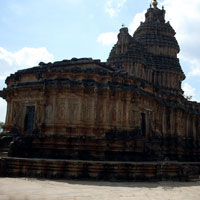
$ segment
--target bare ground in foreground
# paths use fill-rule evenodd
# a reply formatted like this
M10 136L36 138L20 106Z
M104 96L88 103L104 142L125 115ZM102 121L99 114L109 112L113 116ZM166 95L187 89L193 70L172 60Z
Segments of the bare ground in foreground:
M153 183L129 182L128 183L122 182L111 182L77 181L58 181L44 180L21 178L0 178L0 200L133 200L131 199L143 200L200 200L200 182L157 182Z

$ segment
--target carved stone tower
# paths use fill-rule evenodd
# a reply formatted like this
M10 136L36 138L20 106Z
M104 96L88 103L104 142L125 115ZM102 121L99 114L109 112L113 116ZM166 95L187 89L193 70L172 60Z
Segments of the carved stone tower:
M188 180L193 176L199 177L200 167L200 103L188 101L183 95L181 84L185 77L177 57L180 49L175 37L175 32L169 23L165 21L165 10L157 7L158 2L154 0L151 7L146 12L145 19L132 36L128 33L128 28L122 27L118 36L118 40L111 52L107 63L87 58L65 60L52 63L40 63L37 67L21 70L9 76L6 80L7 87L0 91L0 97L4 98L8 104L7 115L3 133L0 137L0 176L28 176L60 178L88 178L104 180L176 180ZM5 148L9 157L1 159L1 154L5 155Z
M181 68L177 55L180 50L179 46L175 37L175 31L171 26L169 22L165 22L165 12L164 8L160 9L157 6L157 1L153 1L153 8L150 6L145 15L145 22L141 22L140 26L138 28L133 35L133 37L129 35L128 28L121 28L118 37L118 42L113 48L107 61L114 67L125 71L132 75L145 80L153 84L157 87L177 93L182 94L181 86L181 82L186 78Z

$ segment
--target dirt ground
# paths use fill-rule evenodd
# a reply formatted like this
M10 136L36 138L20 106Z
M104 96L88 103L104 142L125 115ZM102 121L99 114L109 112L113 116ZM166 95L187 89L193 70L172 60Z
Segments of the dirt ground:
M22 178L0 178L0 200L133 200L131 199L139 200L200 200L200 182L162 182L150 183L130 182L126 183L120 182L103 182L81 181L58 181L42 180Z

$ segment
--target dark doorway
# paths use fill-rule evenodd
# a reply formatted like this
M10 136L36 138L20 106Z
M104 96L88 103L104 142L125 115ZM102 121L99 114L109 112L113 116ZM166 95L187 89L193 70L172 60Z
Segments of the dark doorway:
M166 125L167 131L169 134L171 126L170 120L170 116L171 114L170 111L169 107L166 111Z
M143 136L147 135L146 134L146 118L145 113L141 113L142 120L141 123L141 127Z
M35 108L34 106L27 106L25 120L25 125L24 127L25 131L33 131L34 123Z

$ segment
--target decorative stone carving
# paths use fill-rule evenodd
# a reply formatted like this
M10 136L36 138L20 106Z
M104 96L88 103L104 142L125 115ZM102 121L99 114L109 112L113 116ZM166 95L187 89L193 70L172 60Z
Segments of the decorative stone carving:
M66 116L66 106L65 99L58 99L58 103L57 106L58 106L57 110L57 114L58 120L65 120Z
M102 102L97 102L96 109L95 108L96 112L96 122L98 123L102 123L104 118L104 106Z
M163 160L166 156L170 160L189 161L200 161L200 153L199 149L200 139L200 103L187 101L184 97L181 88L181 83L185 77L177 57L179 46L175 37L175 32L169 23L165 23L165 12L157 7L147 9L145 22L141 23L133 36L129 35L127 27L120 29L117 42L112 49L107 62L103 62L89 58L65 60L52 63L40 63L40 66L22 70L10 75L6 80L7 88L0 92L1 96L9 102L8 115L13 120L8 120L5 125L4 132L8 133L18 126L20 137L26 134L31 137L32 145L28 156L21 151L21 156L40 157L61 159L129 161L154 161ZM26 106L34 104L36 112L32 121L41 134L40 136L34 136L34 130L30 129L30 136L24 129L24 118ZM23 142L23 150L29 143Z
M79 119L79 102L75 99L70 99L69 101L68 108L69 114L68 112L69 122L73 124L74 124L75 122L76 124Z
M47 119L45 119L47 123L51 121L52 119L52 113L53 109L51 104L50 104L46 106L45 113L45 118Z
M18 126L21 124L19 124L21 119L23 115L20 102L14 101L13 103L13 107L12 112L13 110L12 115L12 123L16 125L14 126Z
M87 99L85 100L83 100L82 109L82 114L81 112L83 122L87 123L90 122L91 118L92 107L91 106L92 102L91 101L87 101Z
M36 123L37 124L41 124L42 123L42 119L43 113L42 115L43 112L42 105L39 104L37 107L36 114L36 121L35 119Z

